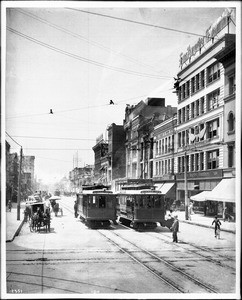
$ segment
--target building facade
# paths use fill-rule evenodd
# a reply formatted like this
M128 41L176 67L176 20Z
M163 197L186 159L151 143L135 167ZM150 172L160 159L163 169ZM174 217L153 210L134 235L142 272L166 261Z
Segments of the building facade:
M174 172L174 163L176 150L176 132L177 118L176 114L171 117L165 120L156 126L155 125L153 134L154 140L154 163L153 167L154 171L153 177L153 181L158 190L161 190L164 195L166 200L167 208L171 206L176 198L176 182Z
M228 144L225 140L224 136L227 126L227 121L225 121L229 114L224 113L227 110L231 111L231 120L233 109L228 107L233 105L235 98L228 106L227 94L226 90L229 79L226 74L236 74L232 71L233 65L228 68L232 70L226 70L225 64L221 63L217 56L232 46L235 36L235 27L233 17L233 11L226 10L221 18L214 23L207 31L205 36L199 39L196 45L189 47L187 53L181 54L180 61L181 70L177 75L179 84L178 95L177 138L177 154L175 160L175 170L177 182L177 199L184 202L186 197L186 190L188 199L193 196L203 191L212 191L221 181L224 177L226 172L225 167L228 160ZM206 201L206 213L212 215L217 214L222 215L223 205L220 201ZM233 139L232 133L226 139ZM186 174L187 182L185 182L185 176Z
M145 102L142 101L130 109L126 109L124 124L124 128L126 135L126 141L125 145L126 149L126 179L153 179L154 173L154 152L155 154L154 130L155 126L172 116L176 113L176 107L165 106L165 98L147 98Z

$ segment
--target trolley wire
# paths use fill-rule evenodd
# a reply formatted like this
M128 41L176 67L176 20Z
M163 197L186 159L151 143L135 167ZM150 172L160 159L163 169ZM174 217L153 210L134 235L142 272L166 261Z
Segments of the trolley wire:
M88 39L81 35L73 32L62 27L52 23L46 20L31 13L25 11L21 9L16 9L18 12L28 16L51 27L56 29L69 35L78 39L84 40L85 41L89 44L93 45L111 53L113 53L135 63L139 64L139 65L151 68L154 71L154 67L145 63L141 62L136 59L129 56L123 54L117 51L111 49L107 47L92 40ZM156 70L155 72L158 74L160 74L160 72L164 73L166 72L162 71L158 72Z
M183 34L192 35L200 37L205 37L204 35L181 30L177 29L175 29L158 25L147 23L142 22L133 20L129 20L129 19L112 16L104 14L87 11L79 9L73 8L65 8L67 9L76 11L88 14L96 15L99 16L109 18L118 20L132 23L140 25L147 26L155 28L157 28L174 32L183 33Z
M156 79L162 80L160 79L169 79L173 77L169 76L160 76L146 73L142 73L122 68L116 67L102 63L99 62L94 60L88 59L84 57L74 54L48 44L36 39L29 36L8 26L7 25L7 30L32 42L53 51L64 55L75 59L84 62L89 63L96 66L103 68L109 69L110 70L137 76Z

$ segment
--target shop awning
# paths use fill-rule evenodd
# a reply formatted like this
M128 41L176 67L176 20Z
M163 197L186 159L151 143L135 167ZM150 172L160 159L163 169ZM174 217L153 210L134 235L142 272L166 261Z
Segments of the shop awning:
M161 191L162 195L163 193L164 195L168 193L170 189L174 186L174 183L165 183L163 184L155 184L156 188L157 186L156 190Z
M222 179L218 185L205 197L207 199L205 200L214 201L231 202L235 203L235 178L225 178L227 179Z
M202 191L204 192L200 192L200 193L190 197L191 200L196 201L206 201L206 197L210 194L208 193L211 193L211 191Z

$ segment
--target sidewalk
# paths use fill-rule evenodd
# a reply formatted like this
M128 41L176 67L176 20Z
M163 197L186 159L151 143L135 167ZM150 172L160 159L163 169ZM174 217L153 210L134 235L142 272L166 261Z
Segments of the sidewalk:
M17 236L21 230L22 227L24 222L24 217L22 205L20 205L20 220L17 220L17 203L13 203L13 208L12 206L11 212L9 212L7 206L6 209L6 242L10 242L14 240L15 236Z
M13 206L11 211L10 213L6 207L6 241L9 242L13 241L14 239L19 233L20 232L24 222L23 205L20 206L20 220L17 220L17 204L13 202ZM207 217L202 214L198 214L198 213L192 215L191 217L191 221L187 220L185 220L185 211L177 211L175 212L178 216L178 218L180 222L185 222L193 225L211 228L214 229L214 226L212 226L213 217ZM221 226L221 231L225 231L230 232L235 234L236 230L236 226L235 222L231 222L220 220L222 225Z
M188 223L194 225L211 228L215 229L214 228L214 224L212 227L212 223L214 218L213 217L205 216L202 214L196 213L192 215L191 216L191 220L185 220L185 211L176 211L173 213L178 215L178 218L181 223L182 222ZM236 230L236 223L234 222L227 222L229 221L224 222L223 220L219 218L221 223L221 231L223 231L230 232L235 234Z

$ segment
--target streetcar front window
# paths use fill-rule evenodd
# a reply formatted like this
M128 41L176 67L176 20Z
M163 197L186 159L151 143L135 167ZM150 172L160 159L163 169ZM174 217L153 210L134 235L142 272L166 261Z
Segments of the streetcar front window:
M155 196L155 202L154 207L156 208L160 208L161 206L161 200L160 196Z
M99 208L105 208L106 206L106 201L105 196L99 196Z

